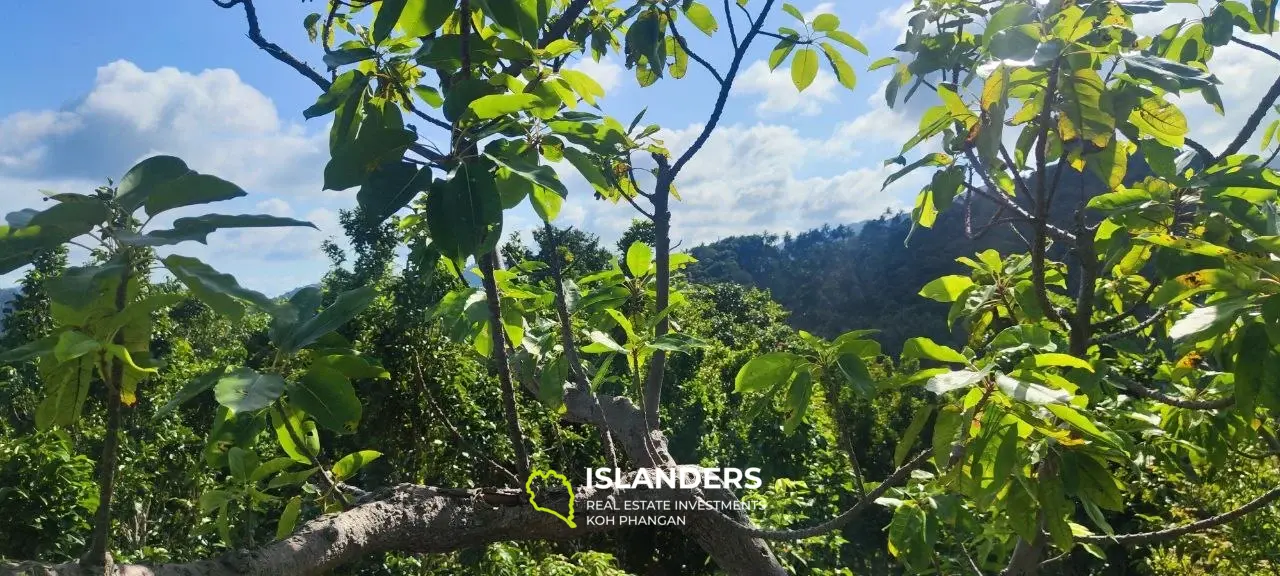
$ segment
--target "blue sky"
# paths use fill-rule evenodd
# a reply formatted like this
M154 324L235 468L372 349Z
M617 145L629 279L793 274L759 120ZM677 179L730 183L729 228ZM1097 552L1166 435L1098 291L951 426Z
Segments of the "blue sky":
M0 39L0 74L6 88L0 91L0 213L37 205L40 189L86 192L110 177L117 178L135 161L155 153L177 154L198 170L230 179L250 191L250 197L216 206L220 212L264 212L310 219L322 229L218 232L207 247L191 245L178 249L237 275L245 285L273 295L317 280L328 265L318 249L322 238L340 236L336 211L354 206L354 192L321 191L327 132L326 118L305 122L300 112L318 96L314 85L259 50L248 40L242 11L221 9L208 0L65 0L30 4ZM785 68L770 75L764 62L774 42L764 37L749 54L718 133L677 182L685 203L673 207L675 235L684 248L732 234L793 231L872 218L889 209L907 208L922 181L909 177L882 192L883 162L913 133L920 110L934 103L924 96L897 110L888 110L880 95L886 71L864 72L869 63L891 51L905 22L905 5L899 0L795 1L807 13L830 12L871 49L871 56L849 55L859 75L856 91L843 89L826 70L804 94L797 94ZM602 109L626 122L647 106L646 120L663 125L665 141L673 151L683 150L695 136L714 99L714 83L694 64L686 78L640 89L617 57L576 65L596 75L608 91ZM1278 66L1234 45L1219 52L1229 118L1243 117ZM323 9L323 2L257 1L263 35L305 60L318 65L320 49L308 42L301 23L308 12ZM589 229L611 245L633 215L631 208L594 201L580 176L562 171L571 193L559 222ZM1209 144L1229 140L1228 128L1200 103L1187 103L1195 131ZM729 59L724 29L714 39L694 39L694 49L724 70ZM1174 12L1143 22L1148 31L1180 17L1198 17L1197 7L1182 5ZM527 229L537 223L531 209L521 208L508 215L506 230ZM788 25L792 18L778 11L766 28ZM0 286L14 283L17 275L0 276ZM1257 77L1257 83L1231 81Z

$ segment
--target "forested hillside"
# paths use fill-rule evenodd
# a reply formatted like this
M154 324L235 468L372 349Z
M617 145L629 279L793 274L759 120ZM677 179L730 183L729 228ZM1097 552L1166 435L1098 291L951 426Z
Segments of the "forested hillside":
M878 337L888 352L897 353L906 339L923 335L940 342L963 345L965 331L947 324L949 305L921 297L919 292L928 283L941 276L966 272L967 268L957 260L989 249L1005 255L1029 249L1026 242L1032 231L1024 225L1009 222L986 197L965 195L955 199L956 208L941 213L931 229L916 225L910 213L888 213L875 220L821 228L790 235L762 234L727 238L690 250L699 262L690 268L690 279L701 282L729 282L764 289L789 312L789 325L827 338L852 330L872 328L882 331ZM1093 197L1108 190L1097 175L1068 168L1063 172L1061 193L1074 200ZM1124 183L1131 185L1151 175L1140 155L1132 156ZM1074 216L1067 204L1061 202L1053 218L1070 221ZM1056 179L1056 164L1048 170L1050 180Z

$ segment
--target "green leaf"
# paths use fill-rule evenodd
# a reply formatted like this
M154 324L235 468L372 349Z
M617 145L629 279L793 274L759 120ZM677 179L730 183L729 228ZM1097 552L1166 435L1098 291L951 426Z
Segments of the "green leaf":
M1273 385L1267 382L1268 376L1266 368L1271 344L1265 325L1261 322L1251 322L1242 332L1237 344L1235 361L1233 369L1236 401L1233 409L1247 421L1253 420L1259 394L1264 386ZM1276 375L1270 375L1273 380Z
M237 446L232 446L228 453L228 466L230 470L232 478L244 483L248 481L250 472L257 467L258 458L255 453L246 450Z
M455 14L457 10L457 0L408 0L402 13L399 24L407 36L416 37L426 36L440 29L451 15Z
M1028 357L1023 363L1024 367L1034 368L1055 367L1078 368L1093 372L1094 368L1088 361L1067 354L1059 353L1041 353Z
M754 358L745 364L738 372L735 379L735 392L741 393L766 391L788 381L799 363L800 358L794 354L783 352L772 352Z
M894 467L900 467L915 444L921 432L933 414L934 408L933 404L922 404L917 409L909 425L898 442L894 454Z
M564 201L564 197L552 190L542 186L534 185L530 192L530 197L531 203L535 211L544 222L552 222L558 217Z
M592 330L587 334L592 343L582 348L582 351L586 353L599 354L609 352L626 353L626 349L615 341L608 335L598 330Z
M981 371L959 370L936 375L929 379L925 387L928 391L941 395L951 391L968 388L982 382L988 371Z
M278 442L287 455L295 461L305 465L313 464L310 455L318 454L320 449L318 433L314 422L310 420L303 420L300 413L286 405L277 409L269 410L271 423ZM277 486L274 479L269 485L269 489ZM300 447L294 439L295 434L302 443Z
M1175 322L1169 331L1169 337L1175 340L1184 340L1193 336L1198 336L1211 331L1220 331L1235 320L1244 307L1246 302L1238 300L1231 300L1195 309L1189 314Z
M202 512L206 514L211 512L232 501L234 498L233 494L227 491L219 490L211 490L201 494L199 501L199 505Z
M210 214L197 217L178 218L171 229L154 231L141 236L121 234L117 236L123 244L133 246L144 246L153 247L173 245L188 241L195 241L206 244L208 235L223 229L288 227L308 227L319 230L315 225L309 222L288 218L265 215L231 215Z
M1001 60L1024 61L1032 58L1040 44L1040 36L1039 27L1033 23L1010 27L996 32L991 38L988 48L994 57Z
M928 516L913 500L897 508L888 528L888 549L891 554L906 566L909 573L919 573L929 567L932 556L932 549L927 534Z
M288 457L278 457L259 465L253 470L249 477L250 482L259 482L271 476L284 471L296 464L294 460Z
M792 434L802 424L811 400L814 381L811 371L804 366L796 370L789 390L787 400L788 413L783 426L784 434Z
M1005 4L990 17L984 31L983 46L989 48L995 35L1011 27L1029 24L1034 21L1035 11L1032 6L1024 3L1017 2Z
M968 276L952 275L947 275L934 280L927 284L920 290L919 295L940 302L948 303L956 301L963 293L974 285L973 281Z
M1159 97L1150 97L1142 100L1139 105L1129 116L1129 121L1145 134L1149 134L1160 143L1175 148L1181 148L1184 144L1185 137L1190 130L1185 115L1173 104L1166 101Z
M537 95L526 93L508 93L483 96L472 101L468 106L471 111L478 119L486 120L530 109L540 101Z
M1167 91L1176 93L1185 89L1213 87L1221 82L1211 74L1198 68L1157 56L1139 52L1126 53L1120 57L1125 66L1125 72L1134 77L1147 80Z
M483 162L472 161L463 164L445 180L437 180L433 183L427 199L427 224L433 245L445 256L458 264L488 245L496 243L501 233L502 213L501 200L492 174Z
M320 470L317 466L305 470L294 472L285 472L277 475L268 482L268 490L282 487L302 485L313 475ZM306 423L312 425L311 428L314 433L314 423L309 421Z
M939 470L946 470L949 464L954 445L960 440L962 427L966 422L966 417L958 405L945 405L940 408L934 424L934 434L932 439L933 459Z
M547 19L549 2L545 0L486 0L489 9L487 14L500 26L513 36L531 44L536 44L539 39L539 29Z
M341 434L348 434L355 431L361 418L362 407L348 378L339 371L323 366L312 366L297 383L289 386L288 391L290 403L313 417L319 425Z
M377 54L373 49L363 46L358 46L349 48L342 48L334 50L323 57L323 61L329 70L334 70L342 66L356 63L376 58Z
M15 364L29 360L48 353L52 351L59 340L59 336L51 335L8 350L0 351L0 363L5 364Z
M400 19L407 4L407 0L383 0L378 4L377 13L373 23L372 34L375 43L379 44L385 40L391 35L392 31Z
M357 195L357 201L366 216L376 222L382 222L411 203L419 194L428 190L432 181L432 173L429 167L420 167L408 162L398 161L383 165L369 174Z
M951 363L968 363L968 359L958 352L946 346L940 345L927 337L918 337L909 339L904 343L903 350L901 355L903 359L915 358L932 360Z
M281 514L277 527L275 538L277 540L283 540L291 535L296 527L301 510L301 496L295 496L289 500Z
M239 186L214 176L201 174L191 171L181 177L163 182L156 182L149 188L144 205L145 213L150 217L172 209L234 199L248 195Z
M103 345L91 336L73 330L61 333L54 349L54 356L58 362L66 362L103 349Z
M838 51L829 43L823 42L821 47L840 84L851 90L856 87L856 75L853 69Z
M783 11L792 16L804 24L805 20L804 17L800 10L793 5L789 3L784 3L782 7Z
M707 342L692 336L681 333L668 333L650 342L645 346L652 349L663 350L669 352L688 353L697 348L703 348L709 346Z
M219 404L225 406L234 414L256 411L271 405L284 392L285 382L280 376L272 374L261 374L249 367L239 367L221 376L214 387L215 398Z
M285 353L296 352L315 342L324 336L339 329L367 308L377 296L377 289L372 286L364 286L340 294L332 304L316 315L305 320L294 326L287 329L280 335L281 341L275 343Z
M75 424L79 419L90 388L94 371L94 363L88 358L82 357L73 361L62 363L42 362L39 367L39 373L47 391L45 397L37 407L35 414L35 422L37 430L47 430L55 426L69 427Z
M844 353L837 356L836 363L847 380L861 396L870 396L875 390L875 383L862 358L852 353Z
M336 78L325 93L320 96L314 104L303 111L304 119L310 119L323 116L335 111L354 96L362 93L368 84L368 77L358 70L348 70Z
M825 13L816 16L812 23L813 30L819 32L832 32L839 28L840 22L839 18L833 14Z
M634 277L640 277L647 273L653 258L653 252L649 245L641 241L635 241L628 247L626 257L626 264L628 269Z
M718 24L710 9L698 2L693 2L688 4L684 12L687 18L700 30L704 33L709 36L713 35L718 29Z
M771 70L776 70L781 64L793 51L797 44L793 39L784 39L779 41L769 56L768 63Z
M243 302L248 302L269 313L277 308L274 302L260 293L241 287L233 276L220 273L197 259L178 255L172 255L161 259L166 268L198 298L219 314L225 316L230 320L237 321L243 317L245 310Z
M515 175L519 176L539 186L552 190L563 198L567 197L568 191L551 166L539 165L536 151L530 150L523 150L524 142L509 140L507 141L495 141L486 146L485 155L501 166L509 170Z
M151 194L168 184L181 178L192 172L185 162L174 156L154 156L143 160L131 168L120 181L117 190L117 203L128 212L132 212L143 205Z
M332 472L336 480L340 482L352 477L364 466L382 456L382 453L372 450L362 450L347 455L334 464Z
M793 59L791 72L793 83L799 91L803 91L812 84L815 79L818 72L819 64L817 52L810 48L804 48L796 52Z
M846 32L837 30L827 32L827 38L839 42L852 49L863 54L864 56L869 54L867 47L861 42L851 35Z
M1069 402L1073 396L1064 391L1052 389L1038 384L1020 381L1003 374L998 374L996 378L996 384L999 389L1009 396L1021 401L1037 405L1058 404L1064 404Z

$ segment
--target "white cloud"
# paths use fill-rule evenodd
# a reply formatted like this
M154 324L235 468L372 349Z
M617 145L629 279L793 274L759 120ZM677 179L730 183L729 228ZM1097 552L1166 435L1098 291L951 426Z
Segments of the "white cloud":
M820 71L812 84L803 92L798 91L792 81L789 69L785 65L771 71L765 61L756 61L741 74L733 89L734 95L758 95L763 99L754 107L758 115L765 116L789 113L798 113L804 115L816 115L822 111L823 105L837 101L836 90L838 85L832 75L824 69Z
M624 70L622 66L616 63L612 57L606 56L598 62L590 58L583 58L568 67L584 73L595 79L607 93L612 91L620 85L620 80Z
M146 72L131 62L120 60L99 68L92 90L77 102L63 110L19 111L0 120L0 175L30 179L71 177L103 182L109 177L117 177L136 161L158 152L181 156L197 170L217 174L251 190L283 194L313 194L321 189L319 167L327 160L326 133L293 123L284 124L271 100L227 69L209 70L194 74L168 67Z
M887 172L876 159L871 166L854 167L830 176L809 176L804 169L839 163L820 153L829 141L804 137L793 127L771 124L721 126L679 176L676 185L682 201L673 204L673 237L688 247L731 235L786 231L797 232L825 224L850 223L879 216L887 208L905 208L907 203L892 191L881 193L880 186ZM567 182L572 190L562 223L577 224L580 216L569 207L582 206L581 222L586 229L601 236L603 242L611 244L636 214L630 207L591 200L584 183L572 176ZM688 147L703 127L694 124L682 130L663 132L663 140L676 155Z
M836 13L834 2L822 2L809 11L804 13L805 19L810 22L818 15L823 14Z
M23 110L0 118L0 213L41 205L38 189L85 193L119 176L139 159L156 154L172 154L184 158L192 168L230 180L250 192L249 198L184 211L259 212L282 216L301 214L320 228L252 229L216 232L208 247L186 243L173 251L200 257L219 269L237 274L245 284L271 294L317 280L322 270L321 239L342 234L332 202L348 205L347 195L321 194L323 168L328 158L326 126L308 127L282 119L271 99L243 81L234 71L223 69L193 73L170 68L147 71L123 59L100 67L89 92L60 110ZM152 222L150 229L167 226L173 217L184 215L176 211ZM15 275L7 275L0 284L11 284Z

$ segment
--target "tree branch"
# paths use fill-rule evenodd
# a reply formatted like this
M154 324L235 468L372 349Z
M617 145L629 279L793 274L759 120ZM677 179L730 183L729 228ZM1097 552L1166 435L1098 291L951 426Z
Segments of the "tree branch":
M1196 410L1215 410L1222 409L1232 406L1236 400L1231 396L1214 399L1204 400L1188 399L1171 396L1163 392L1147 387L1132 379L1113 371L1109 375L1122 383L1126 389L1135 396L1180 408Z
M1208 530L1234 521L1271 504L1280 498L1280 487L1276 487L1240 507L1225 513L1184 525L1151 532L1106 536L1098 535L1078 537L1078 541L1097 544L1113 543L1127 545L1142 545L1175 539L1179 537Z
M725 80L711 64L696 53L690 48L684 36L680 34L675 25L675 19L668 17L669 28L673 36L683 51L692 59L704 67L720 85L724 85Z
M703 147L718 124L727 102L732 87L747 51L756 36L761 33L761 29L766 18L771 11L774 0L766 0L765 4L738 48L735 52L730 67L724 76L718 96L708 121L701 132L690 147L678 158L671 168L668 181L674 182L676 177L683 168L699 151Z
M496 284L495 273L497 256L495 251L476 257L482 273L482 281L489 312L488 326L492 342L491 351L498 372L508 437L513 446L518 476L528 476L530 470L530 462L516 406L510 361L507 352L505 330L502 319L500 295Z
M1090 341L1091 344L1098 344L1110 342L1137 334L1154 324L1163 317L1168 310L1168 307L1163 306L1156 309L1152 314L1135 325L1112 333L1096 335Z
M230 8L242 4L248 25L248 36L253 43L279 61L286 64L310 80L326 92L332 84L317 71L296 58L279 46L266 40L261 34L253 0L213 0L214 3L223 8Z
M1265 94L1236 137L1221 154L1216 157L1210 165L1215 165L1221 162L1227 157L1239 152L1253 135L1270 109L1280 97L1280 78L1279 77Z

